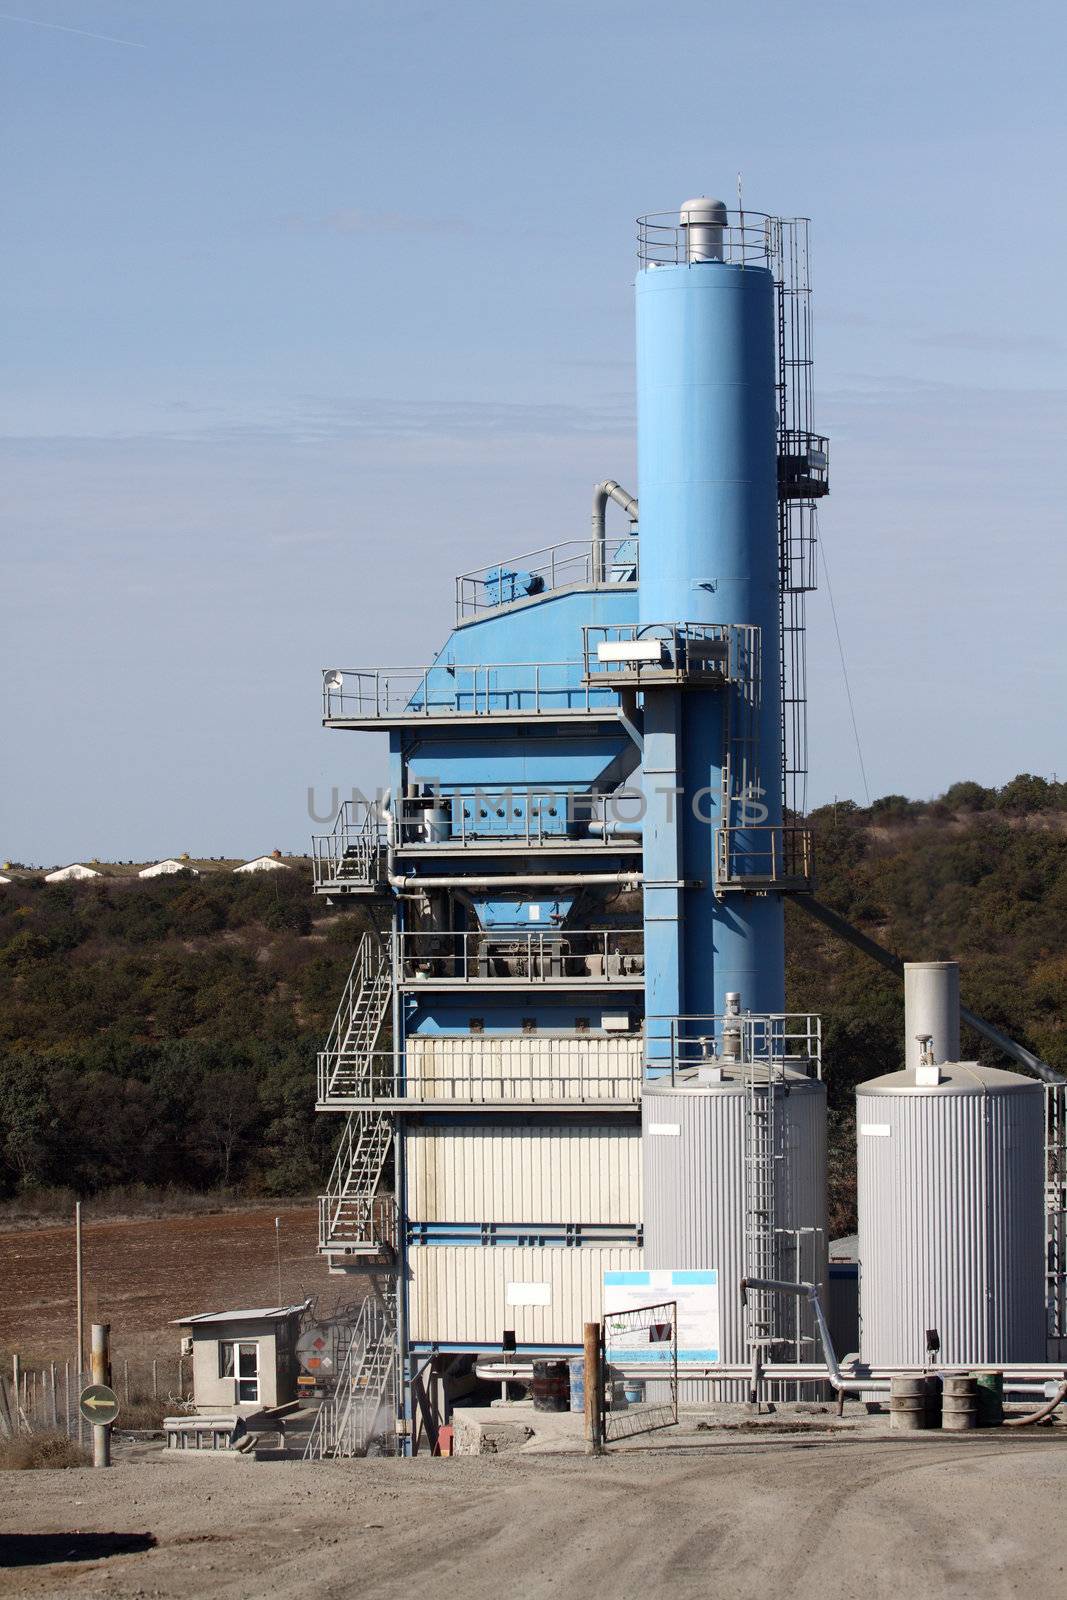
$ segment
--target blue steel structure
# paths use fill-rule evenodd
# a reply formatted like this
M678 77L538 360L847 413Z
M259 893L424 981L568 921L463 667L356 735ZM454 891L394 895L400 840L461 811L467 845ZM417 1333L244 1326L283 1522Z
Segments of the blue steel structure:
M400 1438L441 1418L429 1384L459 1358L579 1349L582 1320L598 1314L602 1271L641 1267L642 1221L635 1183L612 1179L612 1199L583 1196L583 1174L606 1191L608 1167L639 1171L641 1082L679 1071L688 1050L729 1052L731 1007L756 1017L745 1037L780 1037L784 1007L783 893L810 886L810 853L789 788L803 772L802 594L812 583L815 502L827 489L826 441L811 433L809 314L805 225L699 202L640 224L637 298L639 521L606 538L603 489L635 513L638 504L613 485L599 489L592 536L491 566L457 580L457 624L430 667L414 669L331 669L324 674L324 725L389 735L389 789L380 804L344 808L332 835L315 840L317 889L329 896L363 896L372 918L319 1065L319 1109L345 1114L344 1135L320 1214L320 1246L334 1270L374 1273L396 1348L383 1412L396 1411ZM386 1380L379 1350L353 1356L349 1386ZM569 1152L555 1182L532 1170L549 1151Z

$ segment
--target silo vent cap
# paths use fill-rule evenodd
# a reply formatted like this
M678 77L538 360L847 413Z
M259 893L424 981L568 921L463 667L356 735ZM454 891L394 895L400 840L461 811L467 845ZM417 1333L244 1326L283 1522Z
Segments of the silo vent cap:
M680 208L680 225L684 227L694 224L712 224L725 227L728 221L726 204L722 201L703 196L686 200Z

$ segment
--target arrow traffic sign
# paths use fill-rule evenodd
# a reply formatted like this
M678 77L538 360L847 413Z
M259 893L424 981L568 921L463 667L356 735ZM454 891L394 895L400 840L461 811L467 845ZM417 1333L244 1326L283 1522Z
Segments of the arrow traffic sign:
M100 1384L92 1384L83 1389L79 1397L79 1409L82 1416L86 1421L95 1425L111 1425L116 1419L119 1412L119 1404L116 1394L110 1387Z

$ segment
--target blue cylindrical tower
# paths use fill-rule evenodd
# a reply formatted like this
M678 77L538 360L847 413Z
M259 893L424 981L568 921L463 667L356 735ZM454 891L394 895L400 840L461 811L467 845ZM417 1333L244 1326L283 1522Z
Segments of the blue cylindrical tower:
M778 893L717 893L716 862L722 826L780 828L782 820L781 633L779 587L775 285L768 266L737 261L723 259L724 206L704 200L683 206L677 261L643 263L636 282L638 445L641 552L639 615L641 625L716 624L759 630L754 679L720 688L663 689L645 695L645 867L646 1007L649 1017L722 1013L725 993L739 991L746 1011L777 1012L784 1008L783 913Z

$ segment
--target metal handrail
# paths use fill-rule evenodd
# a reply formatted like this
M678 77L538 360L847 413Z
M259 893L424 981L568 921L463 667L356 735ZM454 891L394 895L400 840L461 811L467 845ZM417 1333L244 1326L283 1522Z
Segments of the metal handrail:
M606 983L630 980L644 969L642 929L619 928L581 929L551 928L529 929L466 930L458 932L405 931L396 933L394 968L406 982L441 980L478 986L519 978L531 983L549 983L557 979L584 978Z
M799 882L809 886L813 875L814 857L814 832L809 828L788 825L742 824L719 827L716 832L716 881L718 886L733 885L744 886L750 879L769 884Z
M647 1069L664 1076L669 1073L671 1083L700 1081L702 1070L719 1068L744 1075L746 1068L757 1067L776 1072L788 1067L820 1080L822 1075L822 1017L804 1013L754 1013L744 1012L700 1015L650 1015L645 1018Z
M520 600L566 587L607 583L613 585L637 583L639 571L639 552L637 531L633 527L629 534L605 539L576 539L557 542L458 575L455 579L457 622Z
M752 703L759 704L761 684L761 630L757 625L674 621L654 623L583 624L583 661L586 675L654 680L668 677L699 682L701 678L741 684ZM661 644L659 657L648 661L600 661L597 647L602 643L623 645L640 641Z
M540 1051L506 1051L504 1060L483 1057L476 1051L445 1063L409 1056L406 1066L390 1052L377 1052L370 1070L348 1069L342 1064L332 1076L321 1104L341 1108L356 1103L401 1100L413 1103L451 1101L467 1104L548 1102L564 1104L635 1102L640 1092L641 1064L636 1054L628 1057L610 1051L616 1040L593 1038L582 1041L591 1059L559 1052L553 1061L550 1041L543 1041ZM573 1036L566 1036L566 1044L573 1044ZM339 1172L341 1151L334 1169ZM544 1045L549 1045L547 1066Z
M722 229L722 260L727 263L773 268L780 259L783 219L747 209L726 211ZM638 260L644 267L690 263L688 228L681 224L678 210L668 212L649 214L637 219Z
M616 703L612 690L585 685L581 660L465 664L439 661L428 667L324 669L323 676L323 720L433 719L460 716L554 715L612 709Z
M312 836L313 887L320 889L355 883L373 884L380 874L382 853L388 842L386 818L374 803L364 800L346 800L341 804L331 833Z
M404 797L396 802L393 818L393 842L397 848L419 845L483 846L497 842L517 843L531 847L547 847L590 837L592 823L604 824L613 796L574 786L562 780L559 784L515 785L492 785L439 791L416 797Z

